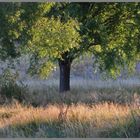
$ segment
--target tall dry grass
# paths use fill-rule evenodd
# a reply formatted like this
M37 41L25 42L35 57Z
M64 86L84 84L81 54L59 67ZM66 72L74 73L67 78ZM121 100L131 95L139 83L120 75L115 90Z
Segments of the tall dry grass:
M139 121L140 111L137 107L125 105L121 105L112 103L107 103L102 103L94 105L79 104L75 105L74 104L69 106L67 114L64 118L60 120L59 116L60 110L60 105L49 105L46 107L41 107L35 108L31 106L23 106L17 103L11 106L1 107L0 110L0 137L139 137L139 130L140 126ZM66 110L67 106L66 103L63 107L64 110Z
M121 80L119 81L104 81L77 80L73 80L71 84L71 91L63 95L65 96L60 96L58 92L58 81L56 80L46 82L38 81L39 82L28 83L28 90L24 96L24 101L22 104L15 102L12 104L7 104L0 106L0 137L140 137L140 97L140 84L139 80L134 80L133 79L126 81Z
M59 103L63 102L67 104L74 103L80 103L78 102L89 104L97 103L106 101L108 102L121 103L125 104L125 103L129 104L133 101L134 95L135 94L140 95L140 80L138 79L117 80L111 80L103 81L99 80L95 81L94 80L78 79L71 79L71 91L66 95L64 99L60 97L58 90L59 81L56 79L51 80L37 81L27 81L24 83L28 85L28 91L24 97L26 102L30 103L35 106L39 106L41 105L46 106L46 105L51 103L52 104Z

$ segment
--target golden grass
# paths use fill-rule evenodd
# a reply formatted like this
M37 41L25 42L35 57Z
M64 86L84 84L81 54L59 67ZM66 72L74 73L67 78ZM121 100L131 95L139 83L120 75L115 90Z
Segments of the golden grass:
M59 95L57 86L47 86L42 84L38 85L34 85L35 87L30 88L24 96L23 105L16 102L11 105L6 104L0 107L0 137L140 137L140 108L139 110L140 102L140 94L139 84L136 83L135 85L129 86L122 85L121 83L116 83L112 84L107 82L104 86L99 82L86 84L82 82L76 86L72 86L71 92L68 92L63 98ZM61 108L63 114L60 118L60 112ZM67 113L63 113L66 109ZM99 87L96 85L102 85ZM61 107L63 103L63 108Z
M122 105L110 103L104 102L106 103L95 104L97 105L91 105L89 106L85 104L70 105L67 112L66 117L63 121L60 121L58 115L59 117L60 109L60 105L49 105L46 107L41 107L35 108L31 106L23 106L17 103L10 106L11 105L4 107L0 107L0 136L11 137L16 137L15 132L18 133L18 129L13 129L17 127L19 128L22 127L28 128L28 124L34 123L37 125L34 127L38 127L37 131L33 129L34 135L34 137L44 137L44 135L39 135L43 130L43 134L47 133L47 130L41 127L40 124L44 124L43 127L47 127L52 122L55 128L55 124L58 125L58 126L63 133L63 137L100 137L101 132L105 132L106 133L111 129L115 128L117 126L121 127L119 126L123 126L127 124L132 118L132 111L134 112L135 110L134 117L137 118L140 116L140 110L134 107L135 106ZM28 137L28 135L24 135L24 130L22 130L22 138L23 137ZM63 108L65 111L68 105L64 105ZM21 134L18 135L20 138ZM124 131L124 133L128 133L126 132Z

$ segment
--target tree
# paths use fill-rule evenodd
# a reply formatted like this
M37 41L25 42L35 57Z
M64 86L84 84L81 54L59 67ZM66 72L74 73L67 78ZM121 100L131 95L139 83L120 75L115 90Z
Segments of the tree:
M76 58L85 53L94 54L96 59L95 63L99 64L99 69L102 71L106 71L112 75L116 75L120 73L122 68L128 65L130 70L135 67L134 63L140 59L139 39L139 25L140 7L139 3L106 3L102 4L98 3L20 3L16 3L13 9L13 12L8 13L9 18L13 18L15 20L9 20L6 29L17 35L16 38L21 45L27 47L32 55L32 62L31 68L37 73L41 73L43 76L53 69L53 67L56 61L59 63L60 71L60 92L64 92L70 90L70 69L72 61ZM14 28L9 30L9 25ZM18 18L18 24L16 18ZM3 35L0 36L3 38ZM5 13L4 16L5 19Z
M134 67L135 67L135 63L139 60L139 39L138 41L139 35L139 13L140 7L139 3L106 3L102 4L96 3L80 3L76 4L70 3L72 4L58 4L53 10L59 11L58 10L59 8L60 12L58 12L60 13L56 12L56 16L62 16L63 20L67 20L70 17L77 17L78 21L81 22L80 33L82 37L82 44L78 50L76 48L74 55L80 55L82 54L80 53L92 51L91 52L95 57L101 71L106 71L112 75L113 76L115 76L121 72L121 69L127 65L131 72Z
M3 60L7 58L8 57L13 57L13 58L17 56L19 54L17 50L17 48L15 44L17 38L19 37L20 33L21 30L20 30L18 22L19 18L19 16L18 5L17 5L10 3L1 3L0 8L0 18L1 16L0 21L0 58ZM19 30L18 32L16 31L17 29Z

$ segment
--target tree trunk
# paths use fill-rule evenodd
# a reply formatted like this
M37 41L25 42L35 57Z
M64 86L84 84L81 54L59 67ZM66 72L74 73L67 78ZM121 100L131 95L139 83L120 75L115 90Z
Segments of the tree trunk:
M70 90L70 72L71 62L66 59L67 60L59 60L60 75L60 79L59 88L60 93L63 93Z

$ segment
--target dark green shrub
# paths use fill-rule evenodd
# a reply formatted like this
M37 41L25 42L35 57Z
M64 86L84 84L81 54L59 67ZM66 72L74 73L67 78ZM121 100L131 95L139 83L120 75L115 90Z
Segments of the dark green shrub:
M15 99L21 102L24 100L25 95L27 91L27 87L21 82L17 83L18 74L17 73L13 73L8 69L6 69L0 76L0 91L1 99L3 99L3 101L7 100L8 98L8 102L11 101L13 100L11 99Z

